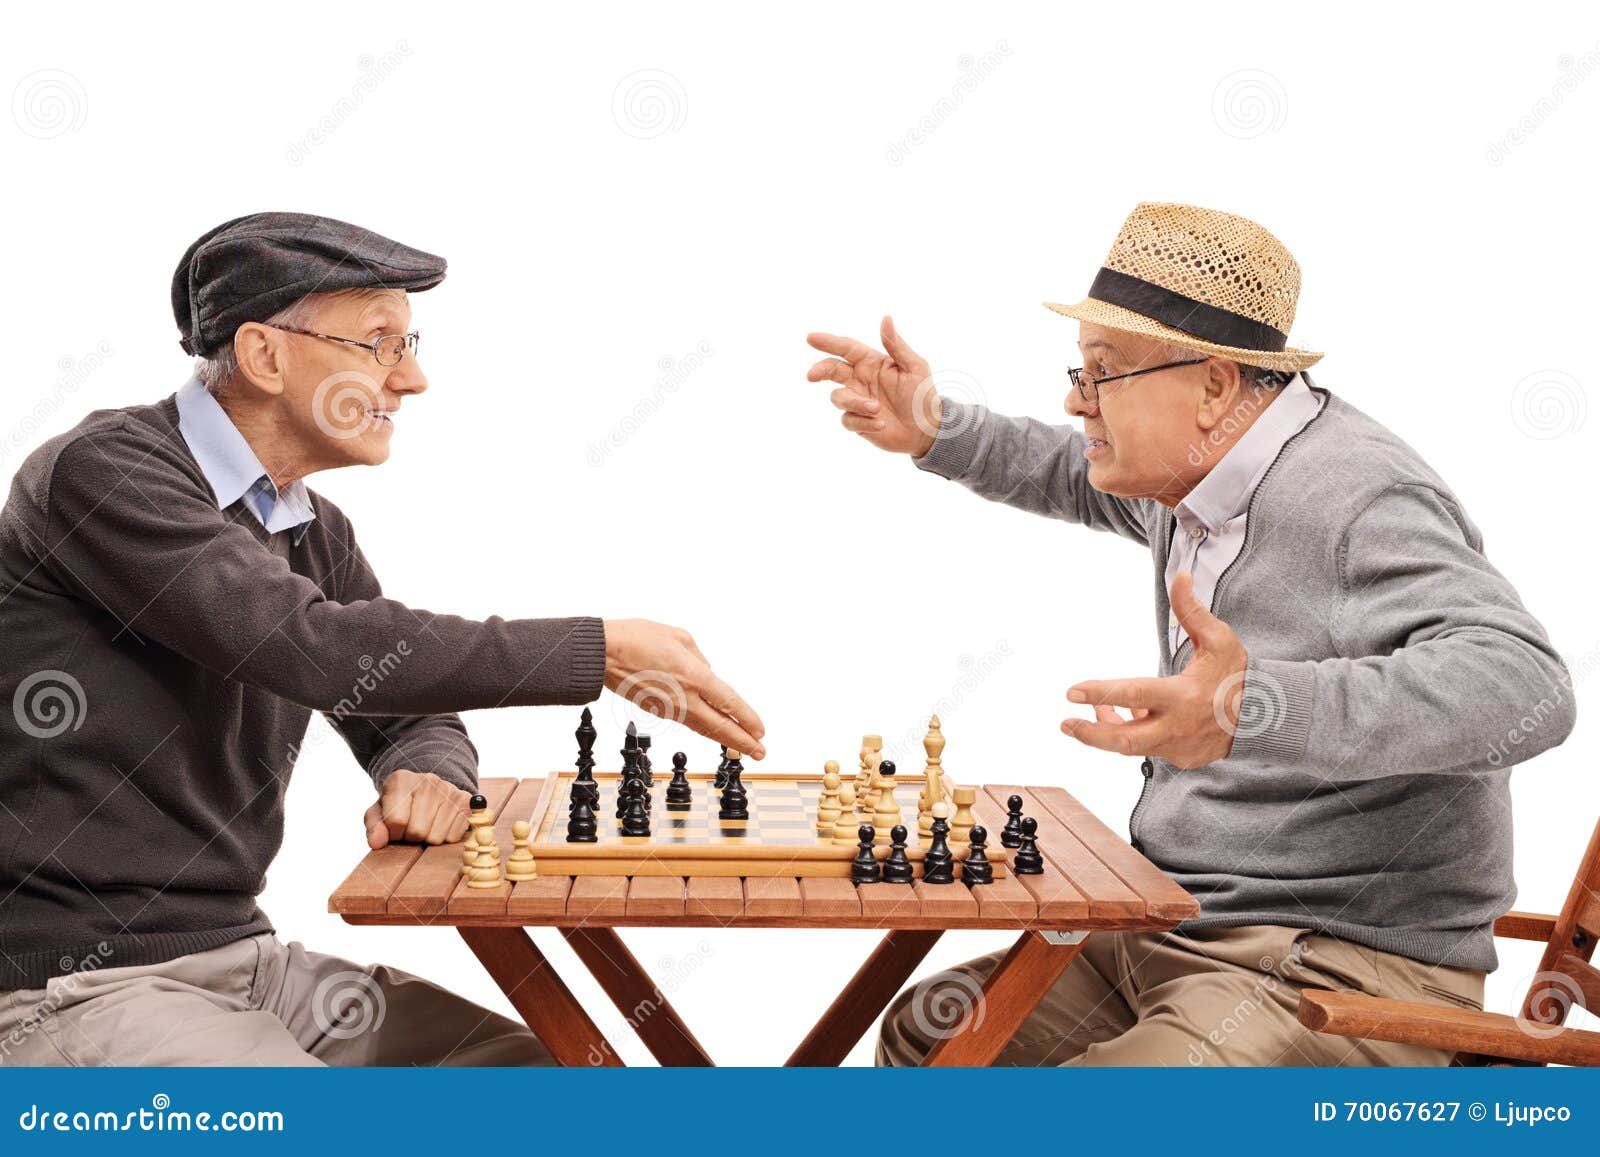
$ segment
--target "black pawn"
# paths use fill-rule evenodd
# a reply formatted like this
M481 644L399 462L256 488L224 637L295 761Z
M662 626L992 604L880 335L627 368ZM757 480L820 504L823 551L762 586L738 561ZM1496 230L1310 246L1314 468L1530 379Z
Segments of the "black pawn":
M968 854L963 864L961 876L961 882L969 887L993 884L993 864L987 859L986 850L987 831L982 825L976 825L970 830Z
M1020 795L1012 794L1007 801L1008 816L1001 833L1001 844L1007 848L1018 848L1021 843L1021 826L1023 802Z
M1013 870L1016 875L1043 875L1043 858L1037 847L1037 820L1032 817L1024 817L1021 822L1021 843L1014 857Z
M742 761L735 756L728 759L726 782L720 797L719 818L724 820L733 819L749 819L748 800L747 792L742 783Z
M727 747L724 743L721 747L721 758L715 773L714 788L719 791L726 786L729 761Z
M469 809L474 812L485 810L488 806L486 798L480 794L474 794L469 801Z
M621 834L626 837L641 837L650 835L649 815L644 802L647 797L642 781L637 773L628 781L629 797L622 819Z
M621 821L632 799L635 775L631 769L625 769L618 778L617 786L615 818Z
M906 851L907 831L905 825L896 825L891 830L891 846L887 858L882 867L882 882L894 884L911 884L914 879L914 871Z
M672 777L665 794L667 809L674 811L689 810L692 800L692 789L686 775L686 753L678 752L672 756Z
M597 825L595 813L586 796L574 799L570 807L566 841L577 843L597 843Z
M882 871L874 853L875 830L871 824L862 824L858 830L859 845L851 866L851 881L857 885L881 882Z
M923 882L931 885L954 884L954 857L948 845L949 824L947 819L936 816L932 822L930 843L923 860Z

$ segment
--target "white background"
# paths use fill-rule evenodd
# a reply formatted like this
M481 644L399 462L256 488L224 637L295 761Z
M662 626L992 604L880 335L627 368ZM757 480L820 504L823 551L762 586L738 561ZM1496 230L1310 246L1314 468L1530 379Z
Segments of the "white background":
M1150 673L1156 657L1148 556L1129 543L989 505L840 431L824 387L804 382L813 327L872 337L885 311L936 368L970 375L972 393L1000 411L1058 418L1077 327L1039 304L1081 297L1126 212L1140 199L1189 201L1260 220L1292 249L1306 273L1293 344L1328 352L1315 377L1413 442L1457 490L1500 566L1581 675L1600 660L1593 610L1594 314L1597 261L1594 144L1600 114L1600 23L1581 5L1417 11L1408 6L1162 5L1119 7L808 4L797 7L299 5L26 8L12 14L0 53L5 198L0 473L90 409L159 399L187 376L167 301L172 267L195 235L239 213L285 208L345 218L449 257L450 280L413 302L432 390L405 405L388 465L313 480L349 512L389 593L419 607L465 614L645 616L684 625L767 720L771 770L853 761L863 731L881 731L905 765L919 768L925 715L943 700L949 771L962 780L1061 784L1120 832L1140 784L1136 762L1078 748L1056 730L1073 680ZM870 933L725 932L629 933L642 961L676 977L670 996L721 1062L762 1062L785 1056L871 947ZM285 939L426 974L501 1010L507 1005L452 931L351 927L325 912L326 897L360 856L369 785L319 719L290 791L287 839L262 901ZM1569 743L1515 773L1519 907L1555 910L1597 814L1597 736L1583 721ZM515 709L469 717L486 775L534 775L572 763L575 709ZM646 1056L554 935L536 937L633 1062ZM1504 943L1488 1006L1510 1012L1538 957ZM1003 945L1003 934L947 936L928 967ZM680 744L704 768L715 748L662 734L657 765ZM623 716L606 696L600 750L615 752Z

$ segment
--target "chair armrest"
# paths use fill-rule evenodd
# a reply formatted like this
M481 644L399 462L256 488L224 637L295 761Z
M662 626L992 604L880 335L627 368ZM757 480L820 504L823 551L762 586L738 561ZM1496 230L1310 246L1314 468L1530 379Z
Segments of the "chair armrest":
M1493 934L1499 937L1537 941L1548 941L1554 933L1556 916L1514 910L1506 913L1494 922Z
M1302 1024L1317 1031L1336 1035L1374 1039L1531 1062L1573 1065L1600 1065L1600 1032L1523 1023L1509 1016L1440 1004L1392 1000L1361 994L1307 988L1302 993L1297 1016Z

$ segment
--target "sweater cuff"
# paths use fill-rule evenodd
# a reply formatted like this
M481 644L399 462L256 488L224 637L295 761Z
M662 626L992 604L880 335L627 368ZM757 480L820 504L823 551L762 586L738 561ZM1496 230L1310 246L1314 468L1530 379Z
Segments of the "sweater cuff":
M599 698L604 688L604 678L606 667L606 645L603 619L596 617L585 617L574 620L570 666L572 698L562 698L561 703L568 705L587 704Z
M476 793L478 789L476 760L471 745L442 738L403 742L391 747L368 769L375 788L381 793L385 781L396 770L402 768L421 773L432 774L468 792Z
M942 414L940 428L927 454L912 460L919 469L953 480L960 480L969 471L978 447L980 428L988 413L982 406L954 401L941 395Z
M1305 756L1312 720L1314 678L1312 662L1252 658L1248 661L1230 758L1289 765L1298 764Z

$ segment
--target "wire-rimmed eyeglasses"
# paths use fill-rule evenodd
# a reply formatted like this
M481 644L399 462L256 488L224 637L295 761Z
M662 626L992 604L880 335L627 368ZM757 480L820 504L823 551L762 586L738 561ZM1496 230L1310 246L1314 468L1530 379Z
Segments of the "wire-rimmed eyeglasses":
M369 349L379 364L386 367L397 365L407 352L415 359L420 340L420 332L414 331L403 334L383 334L369 342L352 339L277 324L274 328L297 334Z
M1210 359L1202 357L1168 363L1131 372L1097 379L1083 372L1085 367L1069 368L1068 373L1070 381L1077 389L1084 401L1092 405L1098 405L1099 387L1106 383L1172 368L1198 364Z

